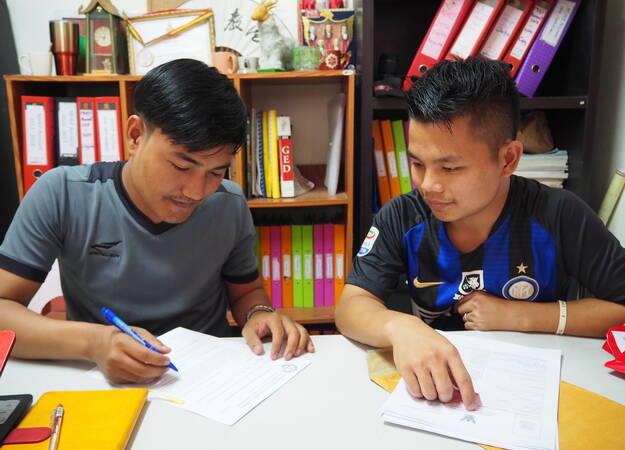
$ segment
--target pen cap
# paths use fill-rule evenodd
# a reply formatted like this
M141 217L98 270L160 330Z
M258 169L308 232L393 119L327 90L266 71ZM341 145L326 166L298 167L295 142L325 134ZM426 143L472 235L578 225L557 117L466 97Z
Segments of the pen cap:
M116 317L116 316L112 311L105 307L102 307L101 310L104 315L106 320L110 323L114 323L113 322Z

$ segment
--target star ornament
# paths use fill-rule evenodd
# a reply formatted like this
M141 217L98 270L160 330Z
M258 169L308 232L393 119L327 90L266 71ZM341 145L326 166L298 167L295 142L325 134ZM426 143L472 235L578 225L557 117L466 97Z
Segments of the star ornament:
M526 269L529 267L521 263L520 265L516 266L517 269L519 274L524 273L522 274L526 274Z

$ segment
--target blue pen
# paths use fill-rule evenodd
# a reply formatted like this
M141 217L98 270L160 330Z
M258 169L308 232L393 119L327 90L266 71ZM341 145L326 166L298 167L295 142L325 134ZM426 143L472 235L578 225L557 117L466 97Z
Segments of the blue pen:
M105 307L102 307L101 310L104 315L106 321L111 325L115 326L121 331L125 333L133 338L148 348L159 354L161 353L131 328L114 313L109 309ZM179 371L171 361L168 366L177 372Z

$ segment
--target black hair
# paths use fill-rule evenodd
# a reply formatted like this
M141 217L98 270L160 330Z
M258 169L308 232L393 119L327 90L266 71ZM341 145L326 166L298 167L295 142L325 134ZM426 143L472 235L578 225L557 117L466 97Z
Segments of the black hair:
M137 83L134 94L134 112L143 119L150 133L154 126L158 128L176 145L181 145L191 152L211 149L231 145L233 154L246 142L246 107L229 79L204 63L193 59L178 59L163 64L152 69Z
M515 140L520 120L519 94L514 82L509 75L509 66L500 61L476 57L471 57L464 60L442 61L431 68L421 77L415 77L413 84L407 95L410 118L423 123L442 123L451 131L452 119L465 116L470 118L472 129L495 151L508 140Z

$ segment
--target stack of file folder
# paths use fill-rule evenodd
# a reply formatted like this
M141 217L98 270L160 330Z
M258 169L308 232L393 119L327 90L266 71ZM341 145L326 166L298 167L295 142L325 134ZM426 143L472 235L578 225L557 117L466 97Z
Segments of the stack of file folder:
M421 76L437 63L443 60L464 59L477 56L504 61L510 65L510 75L514 78L520 93L528 97L533 97L552 62L571 25L582 0L442 0L426 34L415 56L404 81L403 89L407 90L412 86L412 76Z
M541 154L523 154L521 158L515 174L527 178L534 179L542 183L551 187L562 188L564 182L568 177L568 155L567 151L557 149L550 152Z
M345 224L319 223L303 225L260 226L256 228L256 241L254 250L257 258L264 289L275 308L335 306L338 302L344 285L346 272L345 253Z

